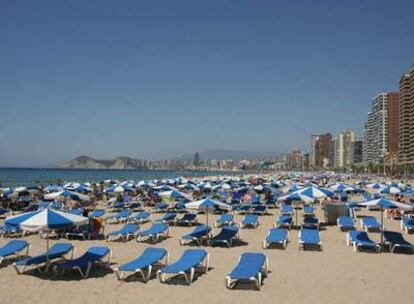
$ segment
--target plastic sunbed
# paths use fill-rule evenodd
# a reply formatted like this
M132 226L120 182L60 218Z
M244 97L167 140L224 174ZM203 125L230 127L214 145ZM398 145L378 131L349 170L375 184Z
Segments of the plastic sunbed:
M215 222L215 226L218 227L228 225L232 225L234 222L234 215L229 213L227 213L222 215L221 215L219 219Z
M193 282L195 272L197 268L202 268L207 273L209 266L209 255L207 251L203 249L187 249L177 261L162 268L157 272L162 283L166 281L166 274L183 275L185 279L187 284L189 285ZM203 262L205 263L203 266Z
M318 230L310 229L301 229L299 232L299 249L305 250L307 246L308 247L317 247L322 250L322 243L320 239L319 231Z
M83 239L84 240L88 239L90 236L91 229L91 225L89 224L88 224L76 228L64 234L67 239L75 237L79 237Z
M30 244L28 241L24 240L11 240L6 244L2 247L0 249L0 266L4 259L10 256L19 256L19 252L25 251L24 255L27 256L29 252L30 248Z
M361 251L364 250L373 250L377 252L381 251L380 250L380 245L371 240L368 236L367 232L365 231L352 230L347 233L347 244L353 246L355 252Z
M133 212L129 209L125 209L114 215L107 218L107 220L115 220L116 224L117 223L127 222L129 219L132 213Z
M130 218L130 221L133 222L140 224L147 222L149 222L151 219L151 214L152 213L148 212L143 211L145 212L140 212L134 216Z
M230 248L232 245L234 241L238 239L239 229L235 226L226 226L224 227L223 227L219 234L218 234L210 239L209 243L211 244L209 245L217 245L224 244L228 246Z
M288 238L288 232L286 229L280 228L273 228L269 230L268 235L264 241L263 242L263 248L265 249L270 247L273 245L280 245L284 248L288 247L287 246Z
M169 256L167 250L163 248L151 247L147 247L140 256L133 260L115 269L118 279L122 280L125 272L133 272L133 274L139 273L142 277L145 282L149 281L151 274L152 269L156 264L160 264L160 262L164 259L164 265L168 264L168 260ZM145 272L147 273L145 276Z
M170 212L165 214L164 215L162 218L154 220L155 223L174 224L175 223L177 215L178 214Z
M63 274L69 270L78 270L82 278L87 278L93 265L100 263L102 263L107 267L109 267L112 255L111 251L108 247L102 246L98 246L96 247L90 247L83 255L78 258L59 264L54 267L54 271L59 274ZM104 257L108 257L106 262L103 262Z
M292 216L294 214L294 210L292 206L290 205L283 204L282 206L281 204L281 208L279 212L280 214L281 215L287 215Z
M314 229L319 230L319 225L320 223L318 218L314 217L307 217L303 218L302 228L309 229Z
M275 226L278 228L284 228L291 229L293 223L293 219L292 216L286 215L281 215L277 220Z
M414 231L414 218L403 218L401 221L401 229L405 231L407 234Z
M19 237L24 235L24 231L18 226L7 225L7 224L5 225L0 227L0 235L4 237L10 237L14 236L15 237Z
M257 253L247 252L240 255L239 261L236 267L230 272L226 278L226 288L233 288L237 281L254 282L256 286L256 288L260 290L262 283L262 278L267 276L268 272L268 260L266 256L261 253Z
M187 213L182 216L182 218L178 219L176 222L176 224L182 225L186 225L190 226L191 225L195 225L197 222L197 215L193 213Z
M203 226L198 226L190 233L183 236L179 238L179 241L180 245L183 245L185 241L194 241L200 246L203 240L207 239L210 234L211 230L211 226L201 225Z
M381 225L374 216L366 216L361 219L361 228L365 230L366 232L373 231L380 231L381 229Z
M313 206L309 205L305 205L303 208L303 215L306 216L314 216L315 210Z
M241 228L251 227L252 228L256 228L259 224L259 216L257 215L251 214L247 214L249 215L246 215L241 223Z
M133 237L137 234L139 227L137 224L126 224L119 230L113 231L107 234L106 236L106 240L109 241L114 240L123 239L127 242L131 236Z
M402 234L398 232L386 231L384 231L385 245L386 243L389 247L391 252L394 253L396 248L408 249L412 251L413 254L414 252L414 245L406 240L404 238Z
M99 209L95 209L97 210L93 210L88 216L90 218L96 218L103 217L105 214L105 210Z
M337 219L337 224L338 226L340 231L344 231L355 230L356 228L354 220L351 217L347 216L339 216Z
M251 213L261 215L263 215L267 213L267 206L265 205L256 205L258 206L254 206L251 210Z
M160 235L168 236L169 232L169 227L167 224L159 223L154 223L149 229L142 231L138 232L136 239L137 242L140 242L142 237L147 237L151 239L154 242L158 241Z
M72 244L68 243L55 243L49 250L49 251L36 256L26 258L13 263L13 266L18 274L20 274L24 272L28 266L32 266L32 265L36 266L37 270L41 272L40 268L44 263L46 267L44 271L48 271L51 261L64 258L65 255L71 253L71 258L73 258L73 254L74 248Z

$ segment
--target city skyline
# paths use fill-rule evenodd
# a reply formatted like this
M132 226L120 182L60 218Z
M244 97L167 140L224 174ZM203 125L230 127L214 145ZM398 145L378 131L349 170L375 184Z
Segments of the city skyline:
M398 91L398 85L396 81L413 61L414 40L410 39L411 20L409 13L382 25L376 22L402 11L411 11L414 7L412 1L402 1L397 5L387 1L344 3L327 1L287 3L241 1L237 2L221 1L202 2L192 1L153 3L125 2L122 6L106 0L99 3L43 1L39 3L11 1L2 3L0 35L4 44L0 51L2 71L0 86L0 104L2 108L0 166L49 166L80 155L88 155L101 159L123 156L147 159L166 159L209 149L287 152L293 148L309 151L309 133L336 133L349 128L362 137L362 124L372 96L383 91Z

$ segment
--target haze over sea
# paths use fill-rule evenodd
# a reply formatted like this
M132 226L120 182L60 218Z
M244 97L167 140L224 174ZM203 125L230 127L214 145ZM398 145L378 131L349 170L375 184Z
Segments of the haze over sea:
M77 169L53 169L49 168L45 169L35 168L0 168L0 187L28 186L41 185L46 185L60 181L94 182L99 182L108 179L131 180L137 181L144 180L168 178L174 178L182 176L195 176L218 175L231 174L231 172L215 171L183 171L161 170L99 170Z

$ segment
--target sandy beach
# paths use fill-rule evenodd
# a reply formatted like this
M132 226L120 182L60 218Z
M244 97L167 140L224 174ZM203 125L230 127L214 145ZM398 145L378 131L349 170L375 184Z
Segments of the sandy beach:
M262 242L275 219L278 209L270 209L271 214L261 217L260 226L256 229L242 229L241 238L247 244L231 248L217 247L205 247L210 254L210 271L197 277L190 286L185 286L180 278L167 284L161 284L158 279L153 278L146 284L135 278L127 282L118 281L113 271L96 268L88 279L81 279L77 273L70 273L63 276L57 276L53 273L42 275L32 271L18 276L11 266L2 266L0 270L0 281L1 303L44 303L47 295L48 302L81 303L128 303L137 301L147 303L192 303L196 301L200 303L274 303L387 303L395 301L402 303L412 303L414 292L411 288L411 282L414 277L413 255L384 253L354 253L351 247L347 247L345 241L345 233L339 231L337 226L322 227L320 234L323 244L323 252L298 250L298 230L290 230L290 242L286 250L276 249L262 249ZM261 291L253 290L253 286L243 285L233 290L226 289L223 278L236 265L239 255L245 251L264 252L269 259L270 269L269 276L264 281ZM78 241L71 241L76 247L76 256L81 255L88 246L100 244L109 246L113 251L112 268L136 257L147 247L152 245L145 243L137 243L134 239L128 242ZM188 246L180 246L177 239L193 228L173 226L169 238L154 246L165 247L170 252L170 261L175 261ZM27 238L32 243L31 254L43 252L45 248L45 241L34 235ZM386 219L386 228L400 232L399 221ZM106 225L106 232L121 228L121 224ZM363 210L357 214L373 214L379 219L379 212ZM376 241L380 241L380 233L369 233L370 237ZM405 235L408 241L414 242L414 235ZM1 238L0 245L4 244L9 240ZM200 222L205 221L205 216L200 214ZM318 206L317 216L323 218ZM238 215L236 219L239 223L242 216ZM217 216L210 216L211 220ZM151 225L147 223L143 227Z

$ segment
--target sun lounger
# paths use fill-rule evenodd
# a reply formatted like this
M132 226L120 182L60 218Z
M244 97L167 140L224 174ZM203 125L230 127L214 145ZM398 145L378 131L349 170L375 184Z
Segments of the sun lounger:
M414 218L403 218L401 221L401 229L405 231L407 234L414 231Z
M179 238L179 241L180 245L183 245L185 241L195 241L199 247L202 243L202 241L207 239L210 234L211 230L211 226L201 225L203 226L198 226L190 233L183 236Z
M210 239L209 243L211 244L209 245L217 245L224 244L228 246L230 248L232 245L234 241L238 239L239 229L235 226L226 226L224 227L223 227L219 234L218 234Z
M49 250L49 251L36 256L26 258L13 263L13 266L18 274L20 274L24 272L28 266L34 265L41 272L40 268L44 263L46 267L44 271L48 271L51 261L64 258L65 255L71 253L71 258L73 257L73 253L74 249L73 245L69 243L55 243Z
M166 281L166 274L183 275L185 279L187 284L189 285L193 282L195 272L197 268L202 268L207 273L209 266L209 255L207 251L203 249L187 249L177 261L162 268L157 272L162 283ZM205 263L203 266L203 262Z
M115 215L108 217L107 220L114 220L116 224L117 223L127 222L129 219L132 213L133 212L129 209L126 209L121 211Z
M251 205L249 204L250 205L243 204L245 205L239 205L236 211L239 214L244 214L249 213L251 209Z
M391 252L394 253L397 248L405 249L409 249L413 254L414 252L414 245L406 240L404 238L402 234L398 232L386 231L384 231L385 244L389 246Z
M103 217L105 214L105 210L99 209L95 209L97 210L93 210L88 216L90 218L96 218Z
M137 242L140 242L142 237L147 237L153 241L154 242L158 241L160 235L168 236L169 234L169 227L167 224L159 223L154 223L149 229L142 231L138 232L136 239Z
M10 256L19 256L19 252L25 251L24 255L27 256L30 249L30 244L28 241L24 240L11 240L6 244L2 247L0 249L0 265L1 265L4 259Z
M153 222L157 223L170 224L174 224L176 220L177 215L178 214L169 212L169 213L164 214L163 218L157 219Z
M126 241L128 241L131 236L133 237L137 234L139 227L137 224L126 224L119 230L113 231L107 234L106 236L106 240L108 241L122 239Z
M122 280L125 272L131 272L134 274L139 273L142 277L145 282L149 281L151 274L152 269L155 265L160 264L163 259L165 260L163 264L165 265L168 264L168 252L165 248L147 247L140 256L133 260L115 269L115 271L119 280Z
M285 215L281 215L277 220L275 226L278 228L284 228L291 229L293 223L293 219L292 216Z
M109 267L112 255L111 251L108 247L102 246L98 246L96 247L90 247L83 255L78 258L58 264L54 267L54 271L59 274L63 274L69 270L78 270L82 278L88 278L91 268L95 265L99 263L103 263L107 267ZM104 257L108 257L106 262L103 262Z
M268 276L268 260L266 256L261 253L257 253L247 252L240 255L239 261L236 267L230 272L226 278L226 288L232 288L238 281L245 282L254 282L258 290L262 289L261 288L262 282L262 278Z
M267 206L265 205L257 205L253 207L252 206L251 213L261 215L263 215L267 213Z
M156 204L155 209L152 211L157 212L166 212L169 206L169 204L164 202Z
M87 224L74 229L71 231L65 233L64 236L68 239L76 237L81 238L84 240L85 240L90 238L91 226L90 224Z
M352 230L347 233L347 242L348 246L351 245L353 246L355 252L361 251L364 250L373 250L377 252L381 251L380 250L380 245L371 240L368 236L367 232L365 231Z
M381 231L381 225L374 216L366 216L361 219L361 228L365 230L366 232L373 231Z
M149 212L147 212L143 211L145 212L140 212L134 216L130 218L130 222L134 222L140 224L144 224L142 223L149 222L151 219L151 213Z
M303 214L306 218L306 216L310 216L310 217L314 216L315 212L315 208L313 206L309 205L304 205L303 210L302 209L303 213Z
M301 229L299 232L299 249L303 249L304 250L308 247L313 247L317 248L322 249L322 243L320 239L319 231L318 230L310 229Z
M7 225L7 224L5 225L0 227L0 235L3 237L19 237L24 235L24 231L18 226Z
M84 211L83 209L72 209L68 210L64 210L64 211L69 213L72 214L80 216L82 216L82 215Z
M356 228L354 220L351 217L347 216L339 216L337 219L337 224L338 226L340 231L344 231L355 230Z
M275 200L277 199L268 199L265 204L266 207L269 208L276 208L277 201Z
M234 223L234 215L229 213L227 213L222 215L221 215L219 219L215 222L215 226L218 227L229 225L235 224Z
M198 220L197 219L197 215L193 213L186 213L188 214L184 214L182 218L178 219L176 222L176 224L181 225L186 225L191 226L196 224Z
M259 216L257 215L250 214L246 215L241 223L241 228L247 228L245 227L256 228L259 224Z
M273 245L280 245L284 248L288 247L287 246L288 238L288 232L286 229L280 228L273 228L269 230L268 235L264 241L263 242L263 248L265 249L270 247Z
M292 206L290 205L282 204L281 207L280 212L279 210L280 215L284 215L293 216L294 212L294 210Z
M318 218L314 217L307 217L303 218L302 228L307 229L314 229L319 230L319 227L320 223Z

